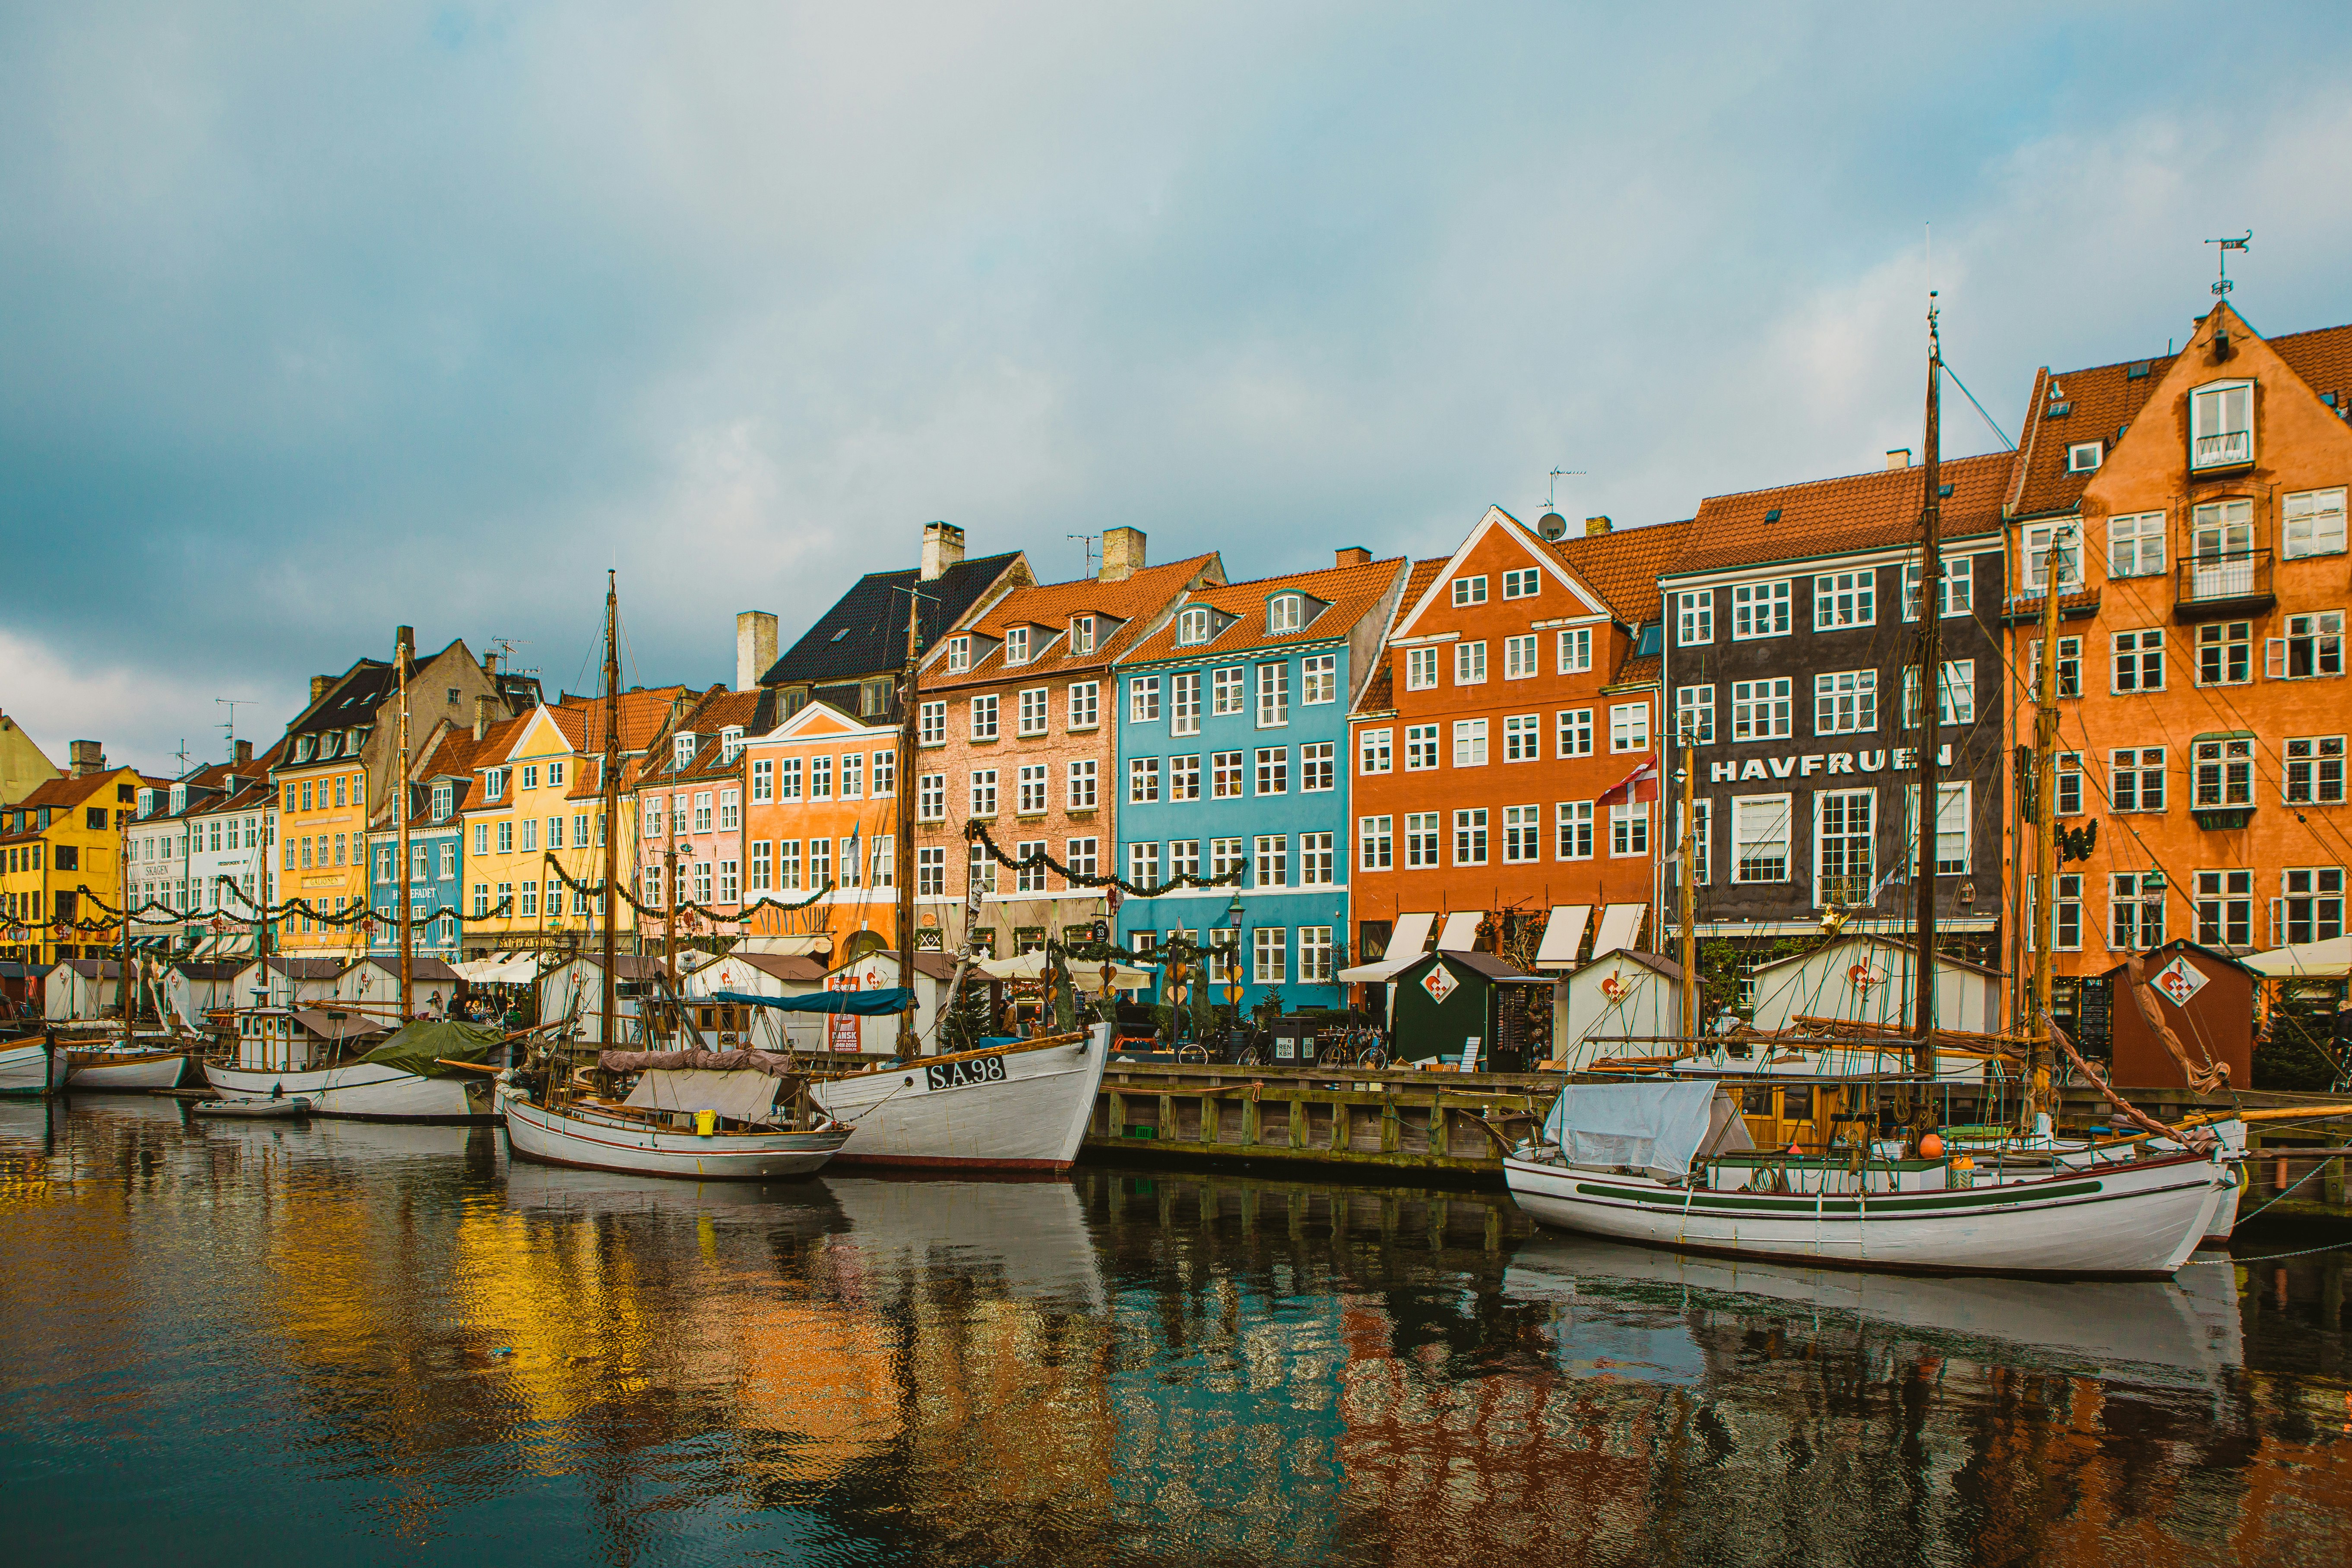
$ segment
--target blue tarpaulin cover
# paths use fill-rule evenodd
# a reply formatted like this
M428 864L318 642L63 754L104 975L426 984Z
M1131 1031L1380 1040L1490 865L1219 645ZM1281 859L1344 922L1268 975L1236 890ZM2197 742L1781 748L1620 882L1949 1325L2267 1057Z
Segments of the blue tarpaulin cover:
M866 1016L899 1013L915 1006L915 994L910 988L896 987L872 991L827 991L800 995L781 997L732 992L715 993L715 1001L766 1007L783 1011L843 1015Z

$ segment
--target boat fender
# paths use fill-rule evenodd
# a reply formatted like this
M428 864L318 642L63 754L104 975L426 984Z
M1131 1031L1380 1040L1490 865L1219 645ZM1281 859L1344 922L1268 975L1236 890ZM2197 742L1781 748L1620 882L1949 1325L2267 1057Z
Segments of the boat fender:
M1919 1154L1921 1158L1932 1160L1940 1157L1944 1152L1944 1143L1939 1135L1930 1131L1923 1136L1919 1143Z

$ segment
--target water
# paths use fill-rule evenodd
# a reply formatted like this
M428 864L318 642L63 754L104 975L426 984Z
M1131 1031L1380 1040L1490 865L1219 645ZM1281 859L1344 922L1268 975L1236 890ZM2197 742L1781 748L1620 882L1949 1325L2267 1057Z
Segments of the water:
M2352 1557L2352 1405L2344 1358L2343 1256L2190 1269L2185 1286L1958 1285L1723 1267L1533 1235L1504 1198L1096 1169L1042 1184L830 1179L755 1189L711 1188L510 1166L488 1131L185 1123L169 1102L78 1100L69 1111L0 1106L0 1532L11 1562L1252 1563L2327 1563Z

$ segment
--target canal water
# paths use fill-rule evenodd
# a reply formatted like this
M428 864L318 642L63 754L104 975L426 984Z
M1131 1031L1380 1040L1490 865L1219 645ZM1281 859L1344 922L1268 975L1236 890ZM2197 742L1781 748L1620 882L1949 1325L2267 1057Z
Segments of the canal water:
M510 1165L487 1130L194 1124L168 1101L77 1100L70 1110L0 1106L0 1536L13 1563L887 1563L2340 1564L2352 1557L2352 1412L2340 1253L2273 1259L2312 1239L2268 1236L2168 1285L2043 1286L1898 1280L1724 1266L1535 1235L1503 1197L1088 1167L1054 1183L955 1183L840 1177L754 1188L702 1187Z

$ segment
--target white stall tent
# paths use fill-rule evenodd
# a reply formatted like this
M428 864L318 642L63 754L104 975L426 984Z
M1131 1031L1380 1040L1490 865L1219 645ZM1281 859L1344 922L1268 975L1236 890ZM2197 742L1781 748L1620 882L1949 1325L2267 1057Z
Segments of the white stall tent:
M350 1005L364 1007L374 1016L389 1018L394 1009L399 984L399 961L396 954L378 954L365 956L350 965L338 979L335 990L336 1000ZM456 969L438 958L413 955L407 1016L445 1016L456 995L460 977Z
M754 1043L768 1048L887 1057L897 1053L900 1016L893 1014L864 1017L822 1014L794 1014L764 1010L754 1025ZM935 1022L955 968L954 960L944 953L924 952L916 953L916 1027L923 1054L936 1054ZM822 984L807 989L868 992L898 986L899 961L895 951L866 954L824 975Z
M576 1014L577 1039L604 1044L602 1030L602 953L580 955L538 976L539 1016L542 1024L553 1024ZM616 1043L640 1044L636 1022L639 998L658 994L663 970L660 959L625 953L616 955Z
M50 1021L90 1020L110 1015L119 1016L121 963L115 960L70 959L58 962L44 979L44 1016Z
M1606 1058L1669 1056L1680 1047L1654 1037L1682 1037L1682 969L1678 963L1660 955L1621 949L1592 959L1566 975L1554 990L1554 1060L1564 1059L1570 1071L1580 1071Z
M1843 936L1810 952L1777 961L1755 971L1755 1027L1769 1032L1789 1027L1801 1016L1880 1025L1891 1034L1907 1033L1913 1028L1916 953L1911 946L1870 934ZM1993 1034L1999 1030L2000 976L1974 963L1940 954L1936 959L1936 1023L1942 1028Z
M203 1029L209 1010L236 1005L235 984L240 967L236 963L192 960L172 965L163 982L166 1005L175 1018L194 1029Z

